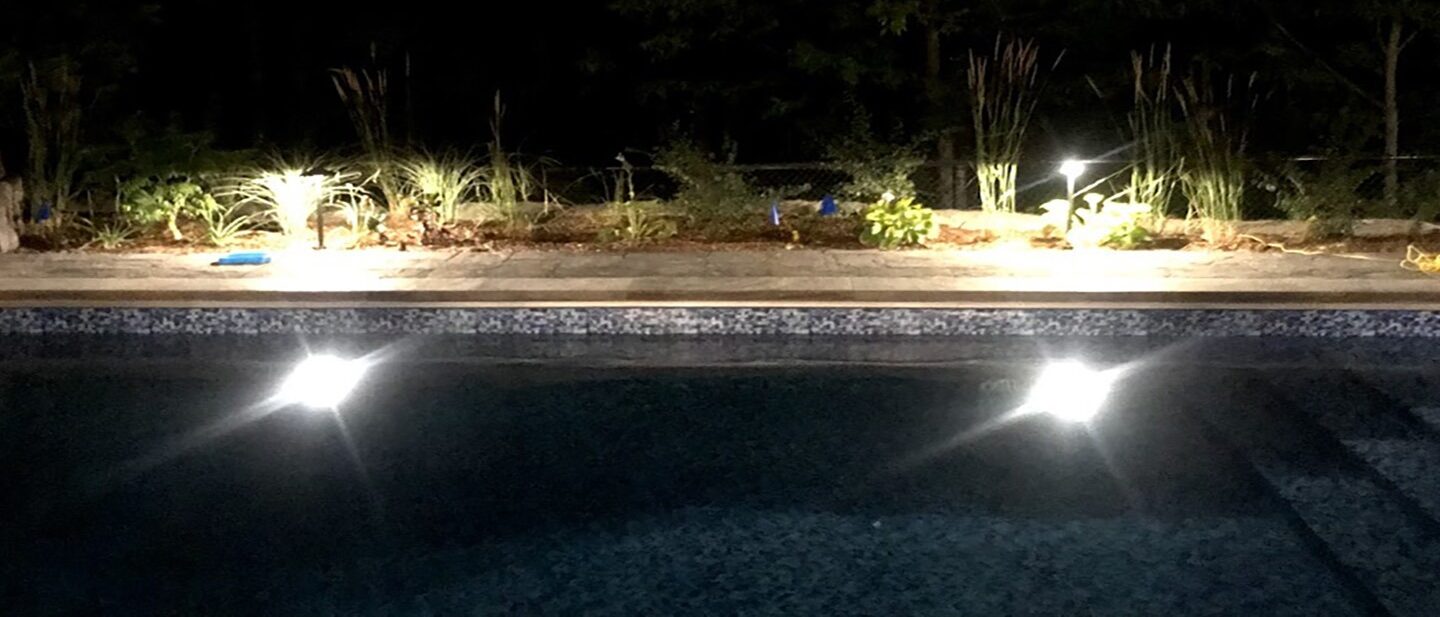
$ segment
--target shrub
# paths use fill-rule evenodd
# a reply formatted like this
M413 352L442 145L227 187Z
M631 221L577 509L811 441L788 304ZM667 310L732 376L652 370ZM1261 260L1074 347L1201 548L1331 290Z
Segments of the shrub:
M254 170L240 177L232 188L223 194L236 198L238 204L256 204L263 208L264 214L278 224L283 234L291 236L305 232L310 217L318 210L340 208L369 196L357 183L359 173L344 171L319 171L316 165L296 165L277 160L275 168Z
M1063 231L1065 239L1072 247L1082 249L1105 247L1119 249L1135 249L1149 243L1152 238L1144 223L1153 213L1153 207L1147 204L1108 201L1099 194L1092 193L1085 196L1085 205L1076 208L1071 219L1070 204L1067 200L1053 200L1041 206L1043 213L1042 218L1049 227Z
M1371 201L1362 197L1361 192L1363 186L1378 174L1378 170L1372 166L1357 165L1342 159L1331 159L1321 163L1316 170L1306 171L1293 164L1287 165L1272 177L1262 180L1262 188L1274 194L1274 206L1290 219L1309 222L1311 235L1322 237L1348 234L1357 218Z
M680 187L673 201L691 221L701 225L726 224L757 215L774 196L755 189L739 172L726 168L690 141L674 142L656 155L655 166L674 180Z
M867 245L884 249L891 249L909 246L922 246L938 234L939 229L933 219L933 211L916 202L911 196L897 199L883 199L867 208L864 215L865 225L861 235L861 242Z
M184 240L183 234L178 226L178 221L182 216L197 217L206 210L216 207L215 198L203 187L189 177L176 175L167 177L142 177L123 182L117 188L117 198L120 216L130 225L147 226L164 223L174 241Z
M901 197L914 197L917 192L912 176L924 161L913 146L902 146L883 143L875 138L870 129L870 117L861 110L856 116L847 135L836 140L827 147L826 156L836 168L850 175L850 180L839 188L839 194L846 198L863 202L876 202L888 193Z

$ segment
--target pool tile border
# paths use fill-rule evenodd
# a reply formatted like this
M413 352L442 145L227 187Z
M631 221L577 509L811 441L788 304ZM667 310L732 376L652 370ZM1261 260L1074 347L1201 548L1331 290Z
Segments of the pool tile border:
M392 308L6 308L0 309L0 334L408 334L663 335L960 336L1139 336L1440 337L1440 310L1252 309L892 308L782 308L720 307Z

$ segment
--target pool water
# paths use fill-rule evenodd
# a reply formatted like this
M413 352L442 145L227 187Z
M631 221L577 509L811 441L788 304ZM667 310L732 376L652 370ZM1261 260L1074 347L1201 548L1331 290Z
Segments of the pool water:
M1332 343L1295 344L1295 353L1162 342L1111 344L1101 341L950 341L957 353L908 361L898 351L876 360L886 341L756 343L765 357L710 363L691 344L529 341L479 353L454 353L455 340L408 342L376 364L338 413L261 405L305 351L295 339L78 339L51 346L26 338L0 361L0 533L6 614L950 615L1422 614L1431 601L1436 521L1423 480L1436 435L1424 420L1425 397L1437 373L1423 353L1334 356ZM1128 369L1094 422L1075 425L1040 415L1013 417L1041 365L1060 356ZM306 344L359 354L394 342L350 339Z

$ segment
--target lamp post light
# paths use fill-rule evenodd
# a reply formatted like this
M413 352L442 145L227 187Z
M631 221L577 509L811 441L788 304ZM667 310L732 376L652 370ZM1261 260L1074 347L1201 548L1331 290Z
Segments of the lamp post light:
M1070 232L1075 212L1076 181L1086 170L1086 163L1073 159L1063 161L1058 172L1066 178L1067 188L1067 198L1068 208L1066 222L1066 232Z

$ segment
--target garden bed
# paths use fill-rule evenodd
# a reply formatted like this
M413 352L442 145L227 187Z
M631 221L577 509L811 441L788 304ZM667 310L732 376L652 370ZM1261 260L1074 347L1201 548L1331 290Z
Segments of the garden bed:
M429 225L420 235L420 243L398 243L374 232L357 235L337 217L326 221L327 248L411 250L487 250L530 249L583 252L637 251L671 252L764 250L774 248L856 250L866 248L859 238L864 221L854 213L825 217L816 216L814 206L806 202L786 202L778 225L763 217L701 226L678 223L672 236L628 242L609 237L617 216L612 209L594 205L556 208L520 225L464 218L445 225ZM1198 227L1173 219L1154 226L1153 236L1138 249L1249 251L1300 251L1330 254L1359 253L1403 253L1409 245L1429 253L1440 252L1440 227L1397 219L1366 219L1353 222L1348 236L1318 236L1306 221L1244 221L1231 224L1229 237L1223 241L1207 241ZM179 225L185 239L176 240L161 227L129 237L122 245L106 248L96 243L91 234L80 228L34 228L20 238L22 252L80 251L88 252L185 253L225 250L276 250L315 243L313 226L304 237L291 237L272 231L254 231L240 236L221 248L204 241L202 224L190 222ZM943 249L1030 248L1053 250L1068 250L1066 242L1036 214L941 211L933 213L938 230L926 247Z

